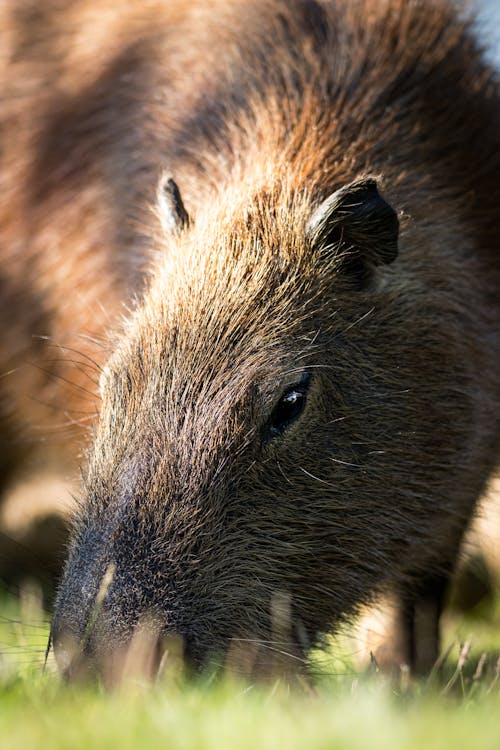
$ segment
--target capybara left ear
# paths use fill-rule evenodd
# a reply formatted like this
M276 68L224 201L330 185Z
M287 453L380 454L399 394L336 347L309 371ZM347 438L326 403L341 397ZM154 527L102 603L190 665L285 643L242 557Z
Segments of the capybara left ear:
M391 263L398 255L398 245L399 223L396 212L382 197L379 193L376 180L368 176L357 180L337 190L324 201L314 213L307 227L306 234L314 249L329 256L335 256L339 262L337 267L341 273L348 275L353 274L359 278L367 275L371 267Z
M178 186L171 176L167 175L163 175L159 182L157 194L159 213L160 220L164 231L173 233L178 232L189 226L190 220L182 200Z

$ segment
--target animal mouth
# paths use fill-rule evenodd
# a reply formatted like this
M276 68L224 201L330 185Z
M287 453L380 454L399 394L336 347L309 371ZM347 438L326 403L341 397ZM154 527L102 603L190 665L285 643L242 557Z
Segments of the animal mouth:
M168 612L150 607L143 615L131 601L130 594L119 585L115 589L117 565L110 563L102 576L97 593L83 618L81 599L76 601L74 592L68 597L62 596L54 618L47 654L53 646L57 664L62 677L69 682L100 679L104 685L111 688L128 681L154 682L165 673L176 673L188 676L209 673L214 676L228 672L244 679L268 680L276 676L291 675L306 671L307 663L305 656L310 644L294 613L290 594L276 592L269 603L269 616L256 627L249 608L246 625L228 621L215 625L208 616L208 612L187 613L179 606Z
M165 632L153 618L144 618L135 628L131 636L115 647L96 643L94 638L85 643L64 635L50 638L46 653L46 658L53 647L60 675L68 683L78 683L99 680L108 690L132 682L150 684L166 676L191 677L209 674L213 677L229 674L241 679L265 682L278 677L293 679L307 668L307 661L298 642L248 637L233 637L219 650L207 649L189 635L182 638L176 634Z
M117 645L112 645L108 642L96 643L96 639L91 638L85 642L79 641L66 634L55 637L51 635L46 653L46 658L53 647L57 665L62 678L68 682L81 682L101 680L106 687L112 688L123 683L139 681L149 683L153 682L160 673L162 662L167 655L171 663L176 654L183 656L175 638L165 638L154 622L144 620L136 627L130 637Z

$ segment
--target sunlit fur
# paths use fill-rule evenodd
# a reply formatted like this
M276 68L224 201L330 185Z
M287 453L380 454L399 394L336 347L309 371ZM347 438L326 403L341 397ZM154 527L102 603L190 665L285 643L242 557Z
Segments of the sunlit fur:
M27 60L11 62L14 79L22 82L26 104L10 102L13 110L30 114L12 167L10 190L22 200L9 221L13 237L23 236L30 292L51 304L54 338L89 325L106 338L111 355L101 374L101 412L89 458L69 562L59 596L54 631L85 640L85 650L98 658L129 639L136 623L153 612L166 632L181 636L194 660L225 653L233 640L283 644L299 655L381 589L397 588L408 610L440 596L474 505L496 460L498 447L499 366L498 237L500 115L497 85L481 61L467 28L446 2L261 0L187 2L131 2L93 5L89 3L47 4L45 20L53 35L28 46ZM320 253L306 240L306 226L316 208L331 192L366 174L375 178L385 199L398 211L401 225L398 260L373 270L363 289L353 288L337 253ZM306 410L281 438L269 440L264 427L284 388L298 381L305 370L313 374ZM191 219L190 228L168 235L155 194L162 173L173 174ZM100 302L112 312L104 321L85 321L74 286L78 278L92 309ZM114 575L90 633L86 631L102 577L112 562ZM290 623L285 636L275 625L275 602L287 601ZM53 386L53 402L63 412L68 391ZM113 323L121 299L129 307L122 325ZM25 282L24 264L11 262L17 283ZM33 323L16 323L16 337L26 337Z

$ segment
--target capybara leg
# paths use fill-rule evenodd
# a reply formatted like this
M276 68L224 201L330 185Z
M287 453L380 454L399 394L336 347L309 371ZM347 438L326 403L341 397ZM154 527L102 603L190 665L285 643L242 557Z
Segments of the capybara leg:
M391 604L389 610L385 612L383 623L383 635L382 642L374 648L372 652L378 666L386 673L398 679L401 674L402 669L409 668L412 662L413 622L412 609L399 597L398 600Z
M428 674L438 659L440 646L440 634L439 623L443 604L443 595L447 584L441 585L441 582L436 582L436 591L428 593L425 597L417 598L412 607L412 617L410 637L411 648L410 653L410 668L414 674L421 675Z
M431 670L439 655L440 640L439 623L444 597L448 582L446 578L431 578L416 592L407 592L399 597L399 602L394 606L393 613L384 641L375 652L375 657L378 664L384 671L398 676L402 668L408 667L414 675L426 674Z

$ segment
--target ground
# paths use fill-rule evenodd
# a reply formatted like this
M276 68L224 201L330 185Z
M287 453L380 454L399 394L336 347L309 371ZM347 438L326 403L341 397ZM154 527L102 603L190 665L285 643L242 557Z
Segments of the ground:
M3 590L0 599L0 744L3 750L41 748L60 749L107 748L224 749L318 748L388 750L500 748L500 591L467 615L450 613L444 621L444 645L448 655L444 666L427 679L413 682L406 673L393 683L380 674L375 663L361 669L356 648L357 641L347 635L332 642L325 653L313 655L315 679L292 686L282 679L260 687L241 682L233 675L216 681L208 674L195 681L184 678L178 664L167 666L157 685L151 688L134 680L111 694L100 687L74 687L61 684L51 657L42 672L48 629L47 614L42 610L36 587L26 584L14 595Z

